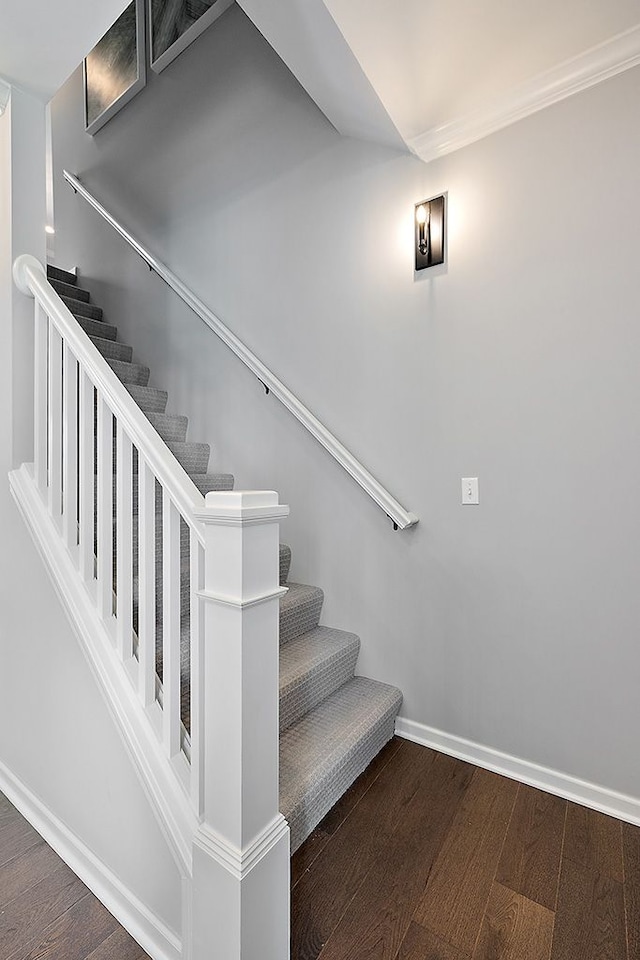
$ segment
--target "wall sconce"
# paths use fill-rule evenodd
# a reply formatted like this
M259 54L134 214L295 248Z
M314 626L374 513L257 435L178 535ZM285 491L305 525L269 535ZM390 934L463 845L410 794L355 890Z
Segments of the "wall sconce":
M11 92L11 86L1 79L0 80L0 117L4 113L9 101Z
M441 195L431 199L423 201L415 206L415 267L416 271L429 267L444 263L445 231L445 196Z

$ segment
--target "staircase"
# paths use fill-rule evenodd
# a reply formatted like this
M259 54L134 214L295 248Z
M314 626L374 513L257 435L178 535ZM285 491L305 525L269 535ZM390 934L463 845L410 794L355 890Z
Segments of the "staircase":
M291 854L296 850L332 806L392 736L402 696L394 687L354 675L360 644L358 636L320 624L324 595L320 588L288 581L292 553L284 543L280 548L280 582L288 588L280 603L279 629L280 643L279 715L280 729L280 809L290 826ZM49 265L47 277L81 327L106 360L201 493L233 489L233 476L209 471L209 444L187 441L188 418L166 413L168 393L149 385L150 369L134 360L132 348L117 340L117 328L104 320L102 309L91 302L90 292L79 287L75 275ZM181 604L180 633L181 711L184 733L188 738L190 709L189 601L190 587L188 530L182 520L185 536L181 538ZM156 491L156 672L162 680L162 502ZM134 538L133 625L137 629L137 583L135 572L138 549ZM134 483L133 511L138 510Z

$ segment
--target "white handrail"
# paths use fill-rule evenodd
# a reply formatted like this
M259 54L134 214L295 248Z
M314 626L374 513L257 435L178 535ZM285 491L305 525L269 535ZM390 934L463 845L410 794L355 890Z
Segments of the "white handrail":
M187 473L177 466L176 460L133 398L122 384L107 362L85 335L72 314L48 281L43 265L35 258L25 253L16 259L13 269L14 280L19 290L26 295L34 297L40 302L78 360L90 376L93 383L108 402L112 411L125 427L131 440L146 460L156 477L172 498L176 507L203 544L205 539L200 524L194 521L194 514L203 510L204 498Z
M345 447L263 363L250 351L166 265L152 254L123 227L81 183L76 177L65 170L63 174L65 179L127 242L141 257L209 327L255 375L268 392L272 393L333 457L390 518L396 528L405 529L418 523L418 517L406 510Z

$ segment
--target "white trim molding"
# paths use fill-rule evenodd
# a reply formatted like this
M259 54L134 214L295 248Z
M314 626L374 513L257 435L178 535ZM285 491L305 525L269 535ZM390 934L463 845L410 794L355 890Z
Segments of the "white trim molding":
M245 849L241 850L211 829L207 824L201 825L194 839L194 844L209 855L238 881L243 881L250 871L264 859L282 839L289 845L289 826L284 817L279 813L273 820Z
M396 735L499 774L635 825L640 825L640 799L610 789L502 752L483 745L404 718L398 718L396 722Z
M10 801L118 921L149 955L159 960L179 960L182 956L182 943L178 936L165 925L162 920L144 905L135 895L76 835L43 804L39 798L0 761L0 788Z
M518 85L499 98L489 102L474 112L434 128L406 141L411 151L427 163L479 140L540 110L640 64L640 24L630 29Z

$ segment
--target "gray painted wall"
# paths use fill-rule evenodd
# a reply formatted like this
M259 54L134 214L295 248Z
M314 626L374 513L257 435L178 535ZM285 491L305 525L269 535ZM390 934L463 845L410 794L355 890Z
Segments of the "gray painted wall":
M640 713L638 624L640 620L637 411L640 407L637 255L640 69L632 70L429 166L407 156L339 137L238 8L232 9L93 139L82 132L81 75L77 72L53 102L57 260L62 267L78 264L97 300L152 371L152 383L169 389L171 410L190 414L190 438L213 443L212 468L234 471L239 487L275 488L292 510L282 535L293 547L293 577L325 588L324 622L359 632L363 640L359 671L402 687L405 717L640 798L640 769L634 762ZM309 406L421 522L408 533L394 533L380 512L215 339L60 180L62 166L76 172ZM412 204L443 189L449 192L449 258L445 268L413 277ZM481 504L473 508L460 504L460 477L479 476Z

